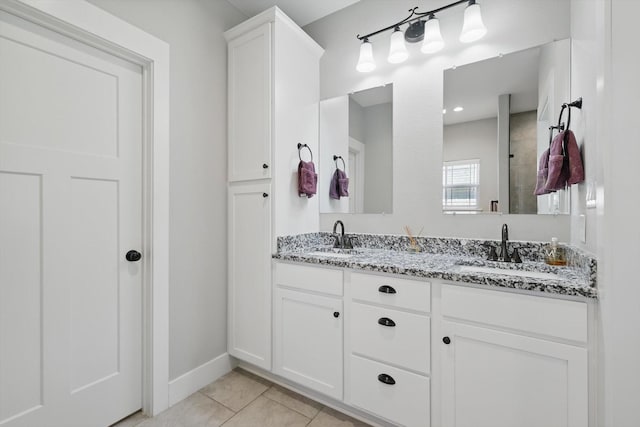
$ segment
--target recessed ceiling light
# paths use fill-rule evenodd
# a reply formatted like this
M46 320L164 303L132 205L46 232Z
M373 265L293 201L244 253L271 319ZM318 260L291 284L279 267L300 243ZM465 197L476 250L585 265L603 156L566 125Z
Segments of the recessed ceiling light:
M447 110L445 107L442 111L443 114L446 114Z
M453 111L456 112L460 112L464 110L465 109L461 106L458 106L454 108Z

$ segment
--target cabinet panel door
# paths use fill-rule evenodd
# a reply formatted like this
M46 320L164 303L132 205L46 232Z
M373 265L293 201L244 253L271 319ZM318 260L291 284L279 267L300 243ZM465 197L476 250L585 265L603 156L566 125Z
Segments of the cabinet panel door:
M230 354L240 359L266 369L271 368L271 261L270 257L271 247L271 206L270 187L267 183L260 185L232 185L229 189L229 211L228 215L229 227L228 243L229 247L228 332L228 345Z
M228 118L229 158L228 177L230 182L267 178L271 178L271 112L272 108L271 49L271 24L267 23L229 42L228 47Z
M342 298L315 295L276 287L275 292L275 328L274 332L275 358L275 373L337 399L342 399L343 389L343 331Z
M443 334L451 340L448 346L440 338L437 342L441 349L442 401L442 425L446 427L582 427L588 425L587 349L453 322L443 321Z

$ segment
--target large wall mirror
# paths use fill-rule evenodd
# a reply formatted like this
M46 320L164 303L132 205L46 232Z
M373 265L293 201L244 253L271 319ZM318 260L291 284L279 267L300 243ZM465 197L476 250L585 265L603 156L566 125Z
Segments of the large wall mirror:
M319 188L320 206L320 213L362 213L387 214L392 212L393 165L392 159L393 121L393 84L388 84L383 86L367 89L342 96L321 101L320 108ZM348 178L348 196L336 198L334 174L337 168L343 171Z
M549 144L549 126L556 123L562 103L570 101L571 45L568 39L554 42L537 47L446 70L444 74L443 139L443 213L569 214L569 191L563 190L543 196L534 196L539 158Z

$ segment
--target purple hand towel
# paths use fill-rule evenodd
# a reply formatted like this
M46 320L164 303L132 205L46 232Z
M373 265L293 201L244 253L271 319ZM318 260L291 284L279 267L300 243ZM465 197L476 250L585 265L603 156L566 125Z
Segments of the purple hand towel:
M336 168L331 181L330 186L330 198L339 200L342 197L349 197L348 188L349 180L344 171Z
M574 133L569 130L568 133L568 138L566 144L566 149L568 157L569 167L569 175L567 180L567 184L571 185L583 182L585 178L582 157Z
M315 166L313 162L307 162L300 160L298 167L298 192L301 197L305 196L309 198L316 194L317 190L317 175L315 172Z
M562 189L566 186L584 181L584 170L581 156L574 133L570 130L561 132L554 138L550 149L547 181L545 185L546 190L553 191Z

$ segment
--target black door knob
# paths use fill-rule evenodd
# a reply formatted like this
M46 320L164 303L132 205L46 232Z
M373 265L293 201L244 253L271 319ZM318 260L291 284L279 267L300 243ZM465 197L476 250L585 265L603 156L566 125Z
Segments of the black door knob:
M336 312L333 313L333 315L336 319L337 318L340 316L340 313L336 311Z
M268 193L263 193L263 198L267 198L269 196Z
M443 340L444 344L448 344L446 345L450 344L451 341L449 337L448 336L444 336L446 337L443 337Z
M267 169L269 167L268 164L265 163L262 165L263 169Z
M127 261L134 262L138 261L140 260L142 256L141 253L135 250L131 250L127 252L125 257Z

